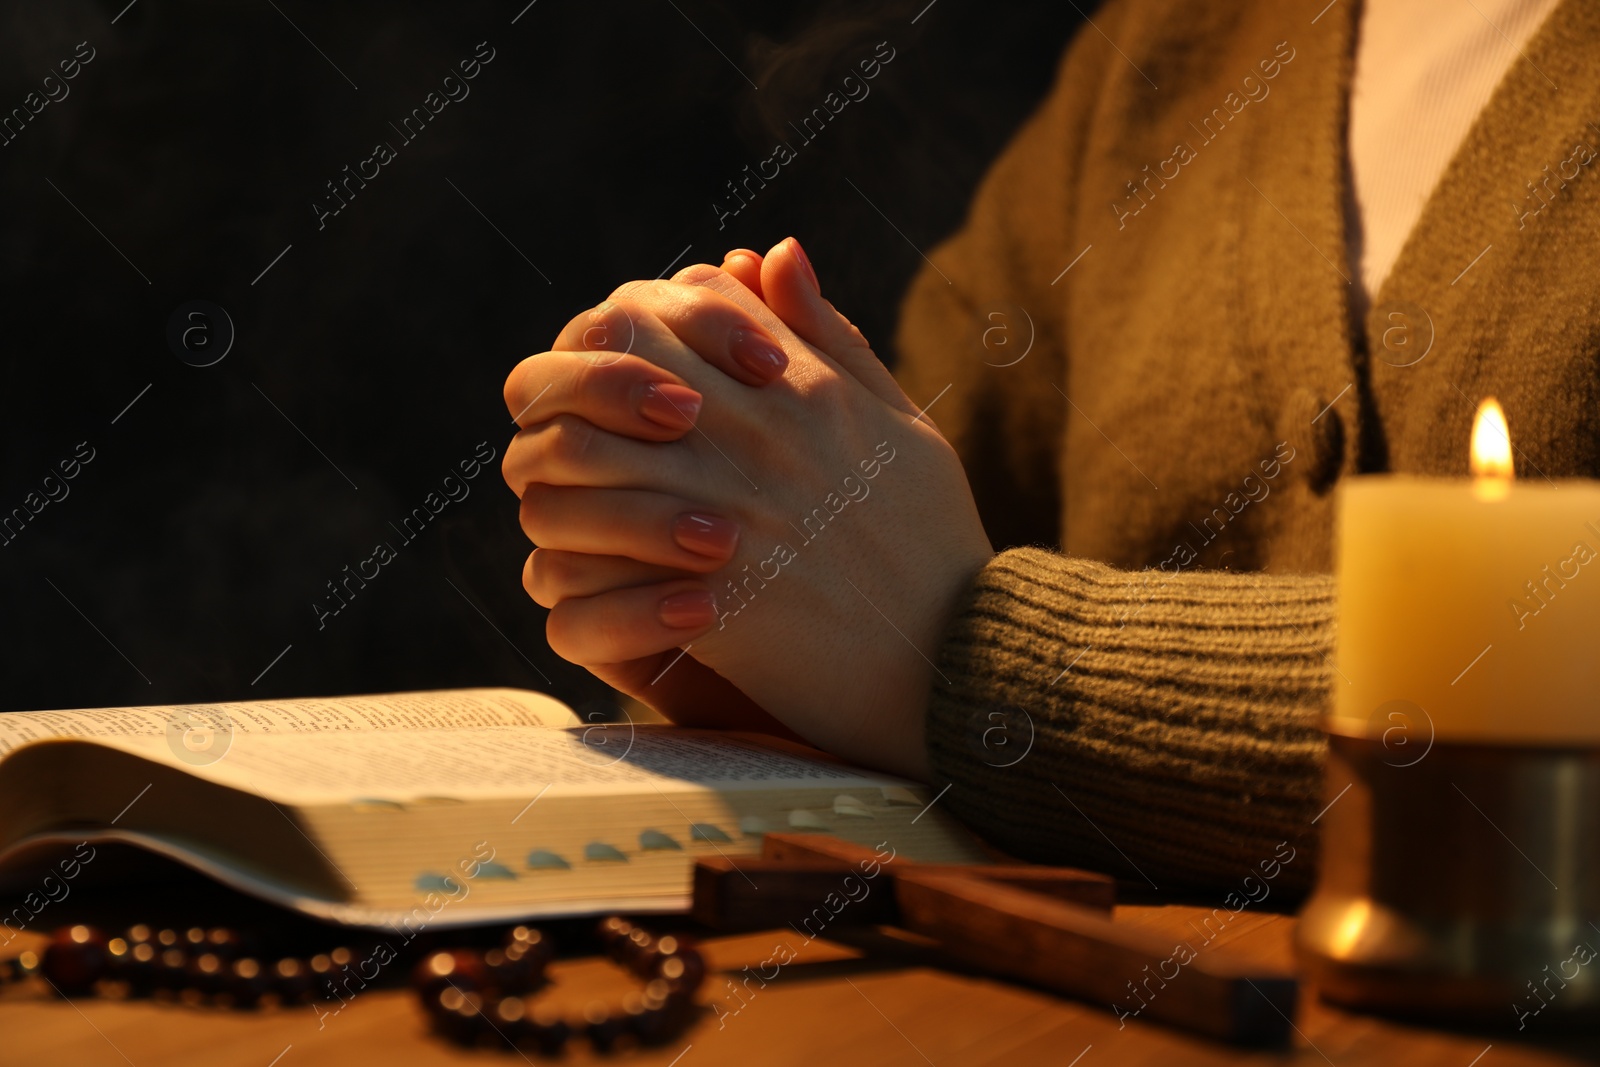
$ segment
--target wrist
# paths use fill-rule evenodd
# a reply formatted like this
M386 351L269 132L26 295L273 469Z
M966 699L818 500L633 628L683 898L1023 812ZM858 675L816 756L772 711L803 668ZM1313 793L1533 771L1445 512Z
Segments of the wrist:
M954 621L964 607L977 576L995 555L986 539L959 566L953 567L939 586L924 617L927 621L915 643L916 654L907 659L905 672L888 672L878 694L876 722L870 734L860 737L860 751L847 757L888 772L929 784L934 778L927 746L927 716L933 689L953 684L940 662L943 643Z

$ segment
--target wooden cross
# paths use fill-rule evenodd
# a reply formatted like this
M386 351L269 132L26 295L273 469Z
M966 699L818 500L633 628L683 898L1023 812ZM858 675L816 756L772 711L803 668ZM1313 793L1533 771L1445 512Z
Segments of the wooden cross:
M1257 1046L1286 1042L1298 993L1296 978L1286 971L1255 965L1218 948L1187 951L1152 933L1112 921L1116 883L1107 875L1073 869L1030 865L951 865L914 863L828 836L813 834L766 834L761 858L702 857L695 862L692 917L710 927L725 931L765 929L817 917L821 925L891 924L934 939L942 951L969 965L1099 1005L1127 1004L1118 1017L1135 1014L1230 1042Z

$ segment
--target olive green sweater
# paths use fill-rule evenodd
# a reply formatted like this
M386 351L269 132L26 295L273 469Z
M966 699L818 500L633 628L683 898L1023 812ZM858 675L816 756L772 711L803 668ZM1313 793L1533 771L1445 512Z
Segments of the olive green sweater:
M1565 0L1514 63L1442 178L1362 325L1351 325L1345 222L1345 120L1356 5L1324 0L1110 0L1067 49L1054 90L986 176L963 229L933 253L907 296L897 340L900 381L960 451L998 556L978 577L944 640L928 715L928 743L935 774L953 785L941 802L1003 849L1034 859L1090 865L1163 888L1234 888L1288 839L1300 849L1277 884L1304 890L1315 867L1315 819L1322 808L1320 712L1340 679L1333 665L1332 519L1339 479L1369 470L1464 476L1475 404L1496 395L1507 411L1522 477L1600 474L1596 361L1600 331L1600 167L1591 167L1600 124L1600 5Z

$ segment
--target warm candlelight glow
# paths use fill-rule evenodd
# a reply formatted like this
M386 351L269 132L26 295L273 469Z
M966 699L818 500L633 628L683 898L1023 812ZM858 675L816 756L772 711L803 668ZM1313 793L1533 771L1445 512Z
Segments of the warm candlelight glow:
M1472 437L1472 478L1377 474L1341 479L1336 512L1339 575L1335 699L1324 722L1329 732L1370 742L1373 756L1391 769L1433 763L1441 746L1461 744L1600 747L1600 656L1594 655L1600 612L1600 479L1512 478L1511 443L1500 406L1483 399ZM1348 796L1329 817L1343 823ZM1369 923L1389 922L1378 914Z
M1331 937L1335 952L1341 956L1347 955L1355 949L1359 943L1361 936L1369 931L1369 922L1372 917L1372 907L1368 900L1363 899L1355 902L1346 913Z
M1490 396L1481 402L1476 415L1471 444L1471 469L1474 476L1476 493L1482 499L1502 499L1508 490L1514 471L1508 426L1502 409L1496 400Z

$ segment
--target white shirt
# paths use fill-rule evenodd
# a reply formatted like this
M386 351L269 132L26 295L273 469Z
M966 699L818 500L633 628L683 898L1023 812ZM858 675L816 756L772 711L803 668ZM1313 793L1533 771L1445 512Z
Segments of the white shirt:
M1348 128L1350 261L1354 269L1358 322L1395 262L1428 197L1499 82L1559 0L1366 0L1360 19L1351 91Z

